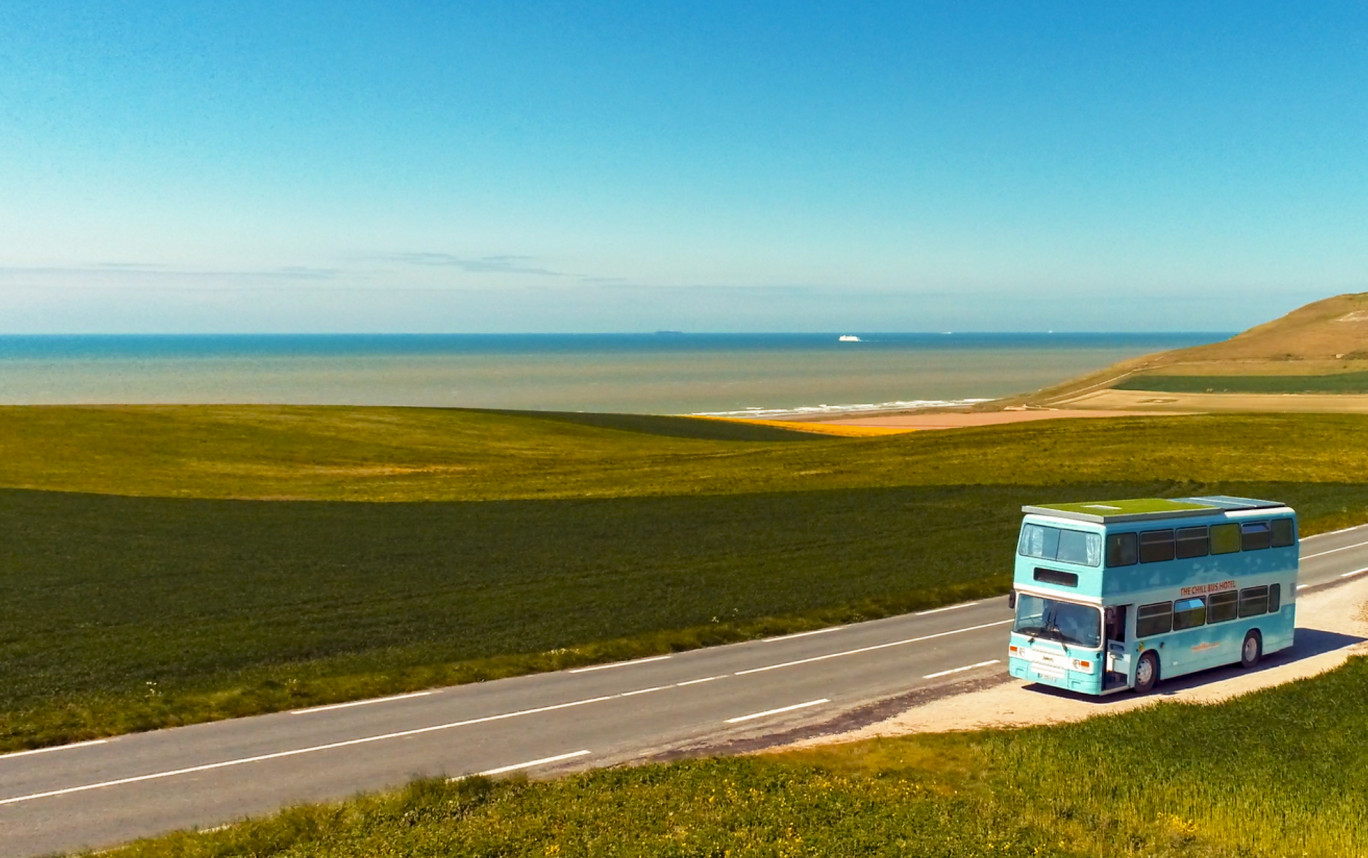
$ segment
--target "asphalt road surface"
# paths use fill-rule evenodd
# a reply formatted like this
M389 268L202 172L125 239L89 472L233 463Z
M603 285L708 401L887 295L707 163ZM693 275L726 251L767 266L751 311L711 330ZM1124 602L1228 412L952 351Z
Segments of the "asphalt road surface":
M748 748L871 722L916 701L1004 680L1009 610L1003 597L924 612L785 637L619 663L141 734L0 756L0 858L104 847L180 828L211 827L299 802L335 799L402 784L417 776L527 771L540 775L656 758ZM1327 587L1368 571L1368 525L1302 540L1301 590Z

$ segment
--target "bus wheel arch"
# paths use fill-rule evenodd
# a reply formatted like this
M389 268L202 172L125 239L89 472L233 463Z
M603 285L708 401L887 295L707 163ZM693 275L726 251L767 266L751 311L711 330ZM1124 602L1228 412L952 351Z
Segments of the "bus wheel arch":
M1262 638L1259 629L1251 629L1245 636L1241 648L1241 666L1245 668L1251 668L1257 665L1261 658L1262 652Z
M1155 651L1149 650L1141 653L1136 670L1135 691L1142 694L1151 691L1160 678L1160 668L1158 655Z

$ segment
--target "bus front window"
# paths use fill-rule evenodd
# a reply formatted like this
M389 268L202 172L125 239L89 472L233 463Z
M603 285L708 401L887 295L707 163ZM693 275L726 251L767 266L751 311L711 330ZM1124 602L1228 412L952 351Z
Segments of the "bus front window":
M1101 644L1101 618L1099 610L1095 607L1026 594L1020 594L1017 603L1014 631L1027 635L1095 649Z

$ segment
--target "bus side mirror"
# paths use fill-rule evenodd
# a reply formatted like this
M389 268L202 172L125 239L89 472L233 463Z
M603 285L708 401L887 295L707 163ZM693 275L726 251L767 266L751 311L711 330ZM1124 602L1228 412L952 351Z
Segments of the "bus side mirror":
M1015 609L1016 603L1016 595L1015 591L1008 593L1008 605L1009 609Z

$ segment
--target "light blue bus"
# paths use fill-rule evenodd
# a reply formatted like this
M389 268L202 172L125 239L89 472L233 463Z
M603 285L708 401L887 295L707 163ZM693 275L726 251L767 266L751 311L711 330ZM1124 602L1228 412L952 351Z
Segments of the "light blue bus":
M1251 668L1264 655L1293 644L1299 556L1296 512L1280 502L1221 496L1170 499L1145 499L1024 506L1010 601L1016 611L1008 652L1009 675L1081 693L1101 696L1129 689L1147 693L1159 680L1236 662Z

